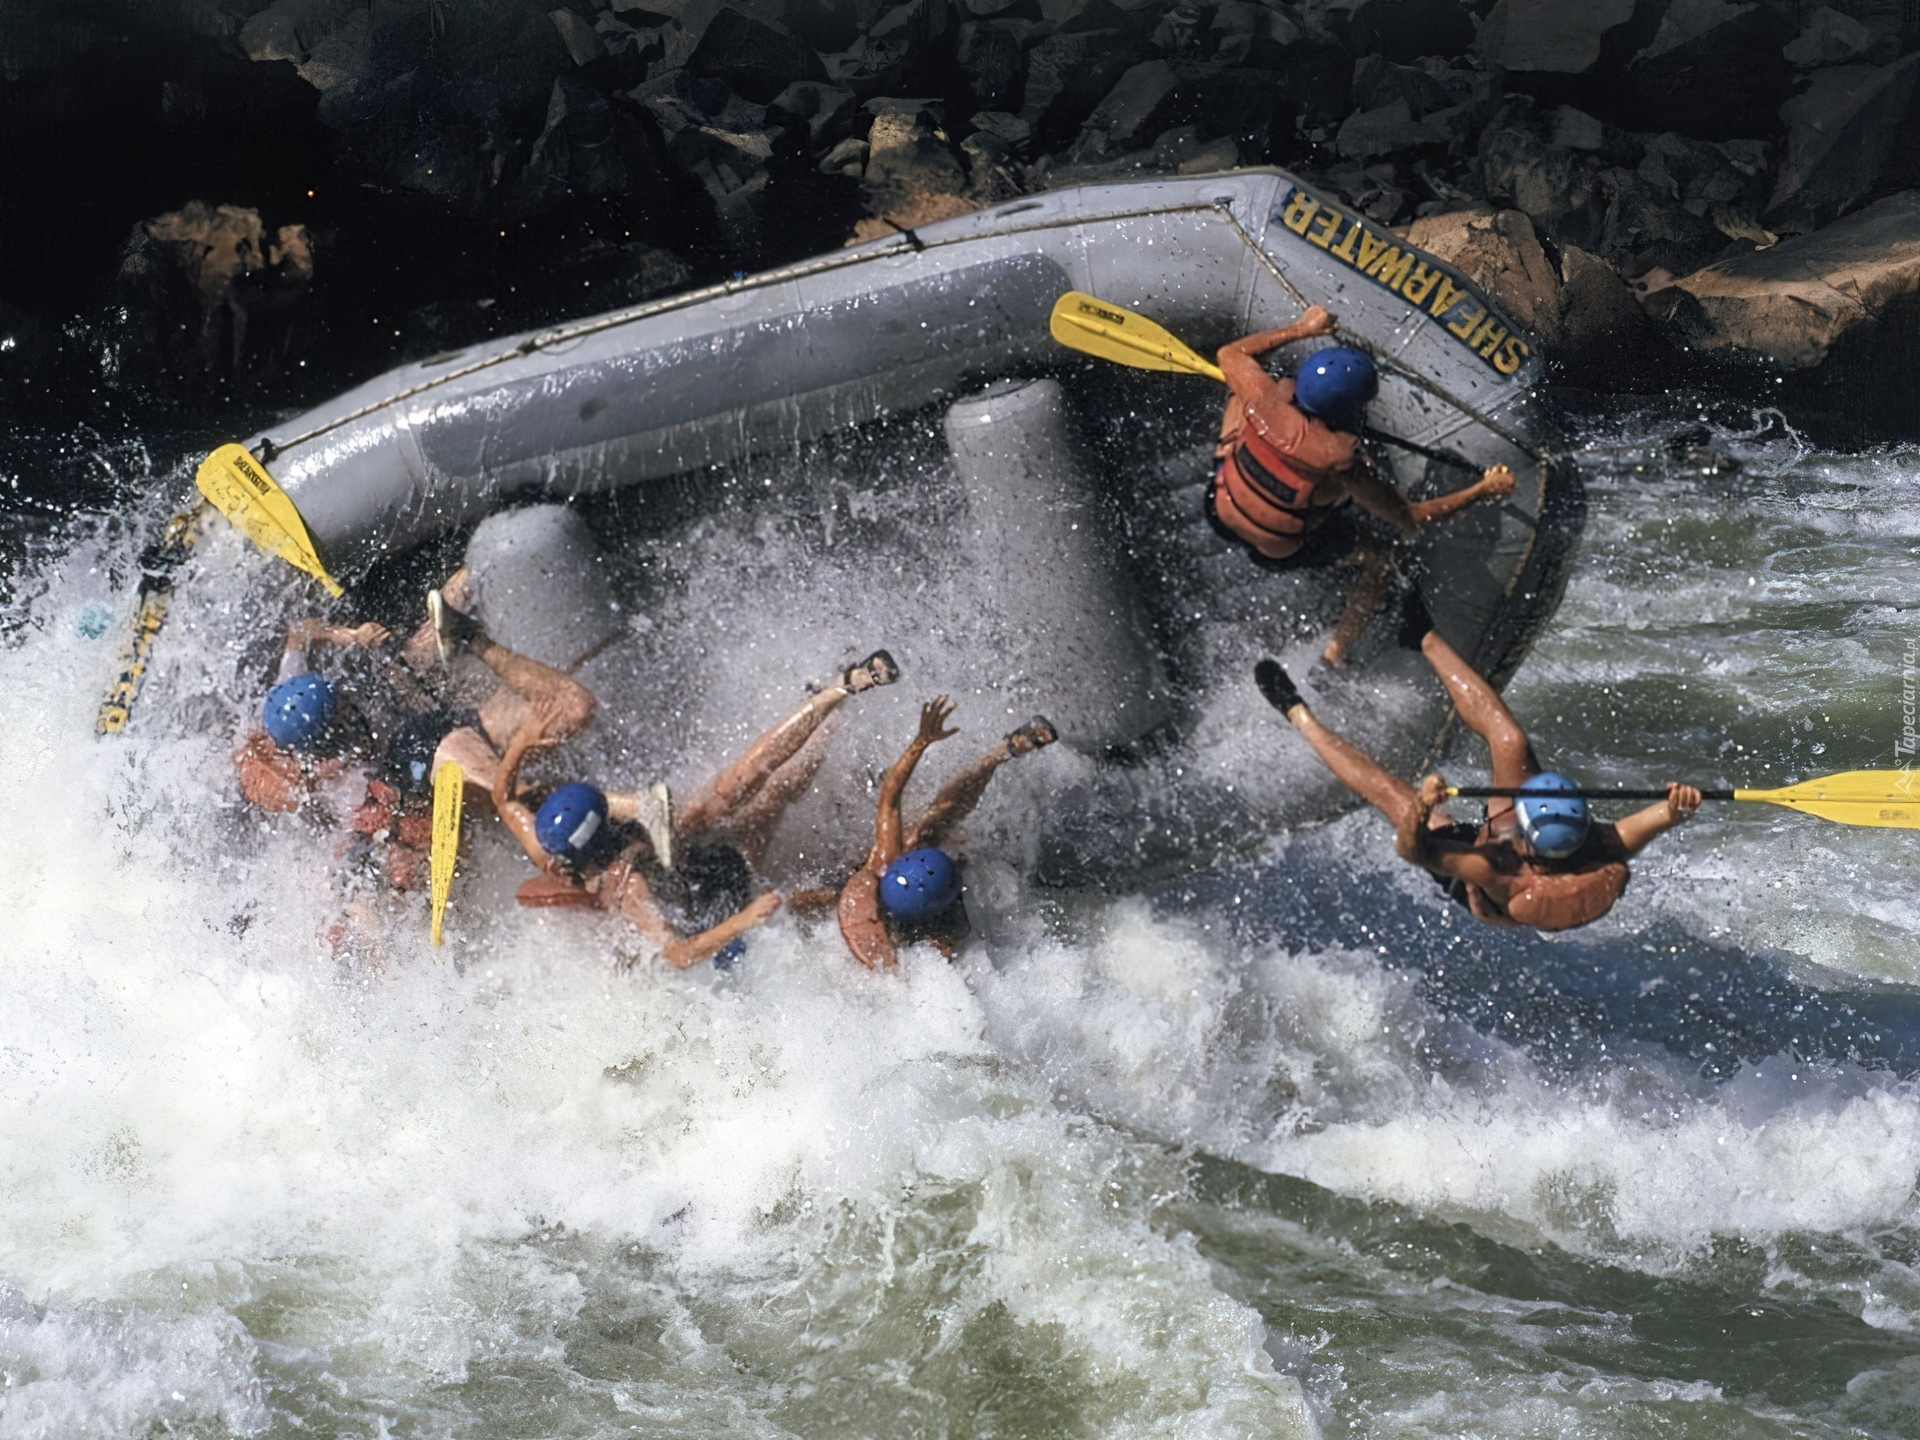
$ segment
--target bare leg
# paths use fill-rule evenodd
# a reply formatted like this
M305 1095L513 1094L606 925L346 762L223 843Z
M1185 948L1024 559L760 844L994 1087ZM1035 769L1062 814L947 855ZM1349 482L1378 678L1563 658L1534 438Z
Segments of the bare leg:
M789 806L808 790L826 754L826 729L818 729L795 755L777 768L758 793L735 812L726 825L727 832L751 865L759 866L774 831Z
M1433 629L1421 641L1422 652L1442 681L1461 719L1487 742L1490 751L1493 784L1498 787L1518 787L1541 770L1525 732L1495 690ZM1487 826L1500 832L1511 828L1513 821L1513 803L1509 798L1488 801Z
M1007 736L971 767L950 779L939 791L919 820L912 826L903 839L904 850L942 845L978 804L995 770L1002 764L1052 743L1058 736L1053 726L1043 718L1038 717Z
M469 727L461 727L451 731L441 739L433 757L433 769L436 773L442 764L451 762L460 765L466 783L490 794L496 777L500 756L480 733Z
M415 630L400 650L400 658L412 669L422 674L428 673L436 667L438 660L433 624L430 619ZM439 589L446 602L456 608L464 611L469 603L470 577L467 567L461 566Z
M826 688L760 736L740 759L731 764L677 811L676 831L692 834L715 830L738 813L805 744L824 721L852 692L837 685Z
M1322 652L1322 659L1329 667L1342 668L1352 647L1361 639L1384 603L1394 570L1394 559L1391 551L1364 542L1359 552L1360 573L1350 593L1337 628Z
M977 805L995 770L1015 756L1003 740L979 760L943 785L919 820L910 827L903 841L904 850L941 845Z
M1417 798L1414 789L1385 770L1357 748L1321 723L1303 703L1287 711L1287 718L1308 742L1334 775L1353 792L1369 802L1397 827Z
M500 677L507 688L495 694L481 707L481 726L496 745L503 745L525 720L529 704L550 701L554 709L544 733L556 741L577 732L593 718L596 701L582 684L561 672L496 644L481 631L468 639L468 649Z

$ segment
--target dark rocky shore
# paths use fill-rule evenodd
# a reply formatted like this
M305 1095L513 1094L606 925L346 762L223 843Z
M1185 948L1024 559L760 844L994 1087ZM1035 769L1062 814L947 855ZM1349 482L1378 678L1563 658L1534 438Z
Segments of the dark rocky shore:
M1581 388L1643 395L1678 386L1776 405L1825 444L1920 434L1920 189L1920 5L1896 0L917 0L14 0L0 17L0 148L8 202L0 219L0 385L14 397L113 393L186 407L299 403L398 361L568 315L596 311L1063 185L1270 163L1292 169L1465 269L1535 334L1562 381Z

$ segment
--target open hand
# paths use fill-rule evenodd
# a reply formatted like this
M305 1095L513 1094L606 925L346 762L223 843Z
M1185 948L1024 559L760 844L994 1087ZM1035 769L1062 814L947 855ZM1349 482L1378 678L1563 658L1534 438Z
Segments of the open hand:
M1420 802L1430 810L1448 798L1447 793L1449 784L1443 776L1436 772L1428 775L1423 780L1419 793Z
M1675 823L1689 819L1703 802L1703 796L1697 787L1669 781L1666 801L1669 817Z
M1335 317L1323 307L1314 306L1306 311L1299 323L1299 328L1307 335L1323 335L1332 333L1336 325Z
M955 707L944 694L923 705L917 737L921 743L929 745L958 733L956 729L944 728L944 723L954 711Z
M777 892L771 892L755 898L741 912L751 926L766 922L783 904L782 896Z
M385 644L391 639L390 631L377 623L369 622L359 626L339 631L335 637L338 643L372 649Z
M1483 496L1494 498L1505 499L1513 494L1517 483L1514 474L1508 466L1503 464L1490 467L1484 471L1480 484Z

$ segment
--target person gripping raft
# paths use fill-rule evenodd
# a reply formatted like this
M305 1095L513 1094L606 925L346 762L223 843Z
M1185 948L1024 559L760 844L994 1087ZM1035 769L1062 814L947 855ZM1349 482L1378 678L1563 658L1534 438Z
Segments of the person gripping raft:
M1231 392L1225 407L1205 504L1208 520L1227 538L1246 544L1255 560L1266 568L1315 567L1357 557L1362 572L1321 659L1338 669L1383 602L1392 571L1392 549L1370 536L1341 504L1348 498L1407 537L1448 518L1480 498L1503 499L1513 493L1516 480L1508 466L1489 467L1477 481L1450 494L1412 504L1378 476L1356 433L1378 389L1377 369L1365 352L1340 346L1313 351L1292 378L1272 378L1257 358L1279 347L1333 332L1334 316L1316 305L1291 326L1255 333L1220 348L1216 359Z
M959 732L944 727L954 708L944 694L923 706L918 732L883 778L877 802L874 843L863 865L839 889L836 906L840 931L854 957L872 970L897 965L899 944L928 940L952 960L967 929L959 867L942 846L977 805L998 766L1055 742L1056 729L1041 716L1012 732L972 766L947 781L915 825L904 825L900 801L906 785L928 747Z
M770 918L783 901L777 892L754 896L753 872L786 809L807 790L824 756L822 724L847 698L896 681L900 669L887 651L879 650L841 673L768 731L676 812L664 785L636 795L607 792L582 781L563 783L534 805L521 795L518 773L527 751L551 743L538 733L514 738L494 778L494 807L542 875L520 887L519 900L529 906L579 906L620 912L647 943L676 969L738 953L743 935Z
M294 813L319 800L321 810L345 817L347 830L383 841L387 883L404 890L423 882L431 830L430 801L432 774L446 759L460 763L469 782L490 790L502 748L527 724L534 706L542 706L542 729L552 743L579 730L593 717L594 698L582 685L562 673L495 643L446 597L465 584L463 571L428 596L429 620L402 651L403 664L385 651L391 634L376 623L347 628L316 619L297 621L288 631L276 681L264 701L257 726L244 732L235 755L241 793L253 806L270 812ZM477 711L449 708L431 693L409 665L430 670L434 655L447 665L463 650L484 662L502 682ZM313 669L311 650L320 645L365 653L373 663L332 668L359 673L331 678Z
M1628 861L1653 839L1691 816L1703 801L1699 789L1670 782L1666 799L1611 824L1594 821L1568 778L1542 771L1527 735L1494 689L1441 637L1417 599L1410 603L1400 643L1421 651L1443 683L1460 717L1489 744L1493 786L1525 789L1518 799L1491 799L1482 826L1452 821L1442 806L1448 783L1438 774L1428 775L1417 792L1318 721L1278 662L1264 659L1255 669L1256 683L1271 706L1283 713L1341 782L1396 824L1396 853L1433 874L1448 895L1484 923L1557 931L1585 926L1610 911L1631 879Z

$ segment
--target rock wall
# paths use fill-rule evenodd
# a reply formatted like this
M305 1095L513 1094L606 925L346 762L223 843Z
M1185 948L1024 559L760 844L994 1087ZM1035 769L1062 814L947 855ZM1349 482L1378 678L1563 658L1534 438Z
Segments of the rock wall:
M1769 386L1859 439L1920 429L1912 414L1846 403L1827 351L1864 326L1884 345L1908 337L1910 267L1892 263L1846 322L1809 330L1792 308L1753 306L1726 320L1723 287L1769 271L1761 256L1826 255L1894 233L1879 221L1823 245L1802 244L1920 185L1920 8L1905 0L905 0L182 0L146 23L148 63L130 58L111 22L48 49L54 0L23 0L0 30L0 72L70 111L100 97L75 75L115 54L114 114L189 141L173 161L151 159L119 205L90 193L85 212L149 235L110 265L99 241L73 248L135 320L115 352L119 383L152 384L188 372L329 386L407 356L943 218L1040 188L1268 162L1297 170L1466 269L1533 330L1564 380L1619 391L1678 382ZM305 280L242 275L239 297L188 303L192 281L140 288L159 262L138 254L193 200L210 214L257 210L261 236L301 228ZM286 363L262 368L231 331L272 311ZM0 313L35 314L37 298L30 264L0 268ZM35 220L50 206L26 204L0 223L0 259ZM28 146L17 126L0 150Z

